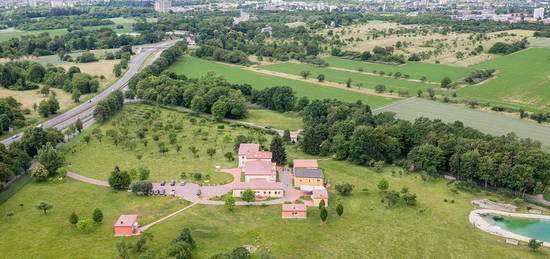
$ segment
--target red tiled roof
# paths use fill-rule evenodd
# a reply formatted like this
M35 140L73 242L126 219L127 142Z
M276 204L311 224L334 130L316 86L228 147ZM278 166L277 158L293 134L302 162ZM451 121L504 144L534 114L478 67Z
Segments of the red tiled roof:
M261 179L257 179L249 182L242 182L234 183L233 185L233 189L236 190L252 189L253 190L282 190L284 185L280 182L269 182Z
M275 169L274 168L276 164L270 161L258 160L254 161L252 161L245 163L244 169L245 175L271 175L276 173Z
M243 156L251 152L258 152L260 147L259 144L249 143L241 143L239 147L239 152L237 153L241 156Z
M293 164L294 168L318 168L318 163L316 159L295 159Z
M133 226L137 221L137 219L138 215L121 215L117 220L114 226L116 227L123 226Z
M307 206L304 204L283 204L282 206L282 210L285 211L295 212L298 211L307 211Z
M312 198L317 199L328 199L328 193L326 189L315 189L313 190L312 191Z
M264 151L258 151L254 152L250 152L245 155L246 158L249 159L272 159L272 152Z

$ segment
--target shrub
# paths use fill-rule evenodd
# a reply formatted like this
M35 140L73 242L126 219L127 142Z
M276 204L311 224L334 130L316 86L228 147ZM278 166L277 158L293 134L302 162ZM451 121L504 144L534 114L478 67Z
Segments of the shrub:
M93 229L93 225L91 221L88 219L84 219L77 222L79 223L76 223L76 229L83 233L89 233Z
M350 195L354 187L352 184L348 183L344 183L342 184L336 184L335 188L341 195L345 196Z

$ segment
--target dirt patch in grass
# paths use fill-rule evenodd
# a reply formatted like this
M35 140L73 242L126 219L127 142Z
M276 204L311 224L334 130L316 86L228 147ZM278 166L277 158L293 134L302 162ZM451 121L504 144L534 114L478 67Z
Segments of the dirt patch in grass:
M114 76L113 71L114 65L120 62L119 60L100 60L100 61L88 63L68 63L61 66L67 69L72 66L76 66L80 68L81 72L100 77L103 75L106 79L99 79L102 86L108 85L116 79Z
M0 88L0 96L5 97L10 96L15 98L18 102L22 103L23 107L28 109L33 110L33 104L39 104L43 100L49 98L38 93L38 90L17 91L13 90L9 90L4 88ZM67 93L60 89L49 88L51 89L49 90L55 92L61 109L64 109L72 104L71 96ZM33 111L31 114L35 112Z

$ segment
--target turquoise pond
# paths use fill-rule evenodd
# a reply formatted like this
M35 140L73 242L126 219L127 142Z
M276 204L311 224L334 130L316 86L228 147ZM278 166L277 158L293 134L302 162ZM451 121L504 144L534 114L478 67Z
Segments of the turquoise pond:
M497 226L508 231L545 242L550 242L550 220L525 219L521 218L507 217L498 217L487 215L482 218L493 226Z

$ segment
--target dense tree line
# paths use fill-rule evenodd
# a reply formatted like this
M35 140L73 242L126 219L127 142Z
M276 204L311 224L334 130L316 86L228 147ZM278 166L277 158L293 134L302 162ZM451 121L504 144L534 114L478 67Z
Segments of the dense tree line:
M374 62L378 63L401 64L406 63L404 55L397 55L393 54L394 50L394 47L378 47L378 46L373 49L372 53L369 51L360 52L352 51L342 51L337 48L333 48L331 52L332 56L338 56L344 58L353 60ZM414 58L409 61L418 61L415 56L410 56Z
M511 43L498 42L493 45L489 50L488 52L492 54L496 54L507 55L524 49L527 48L528 42L525 38L522 40Z
M18 61L16 62L11 62L0 64L0 87L2 87L13 90L28 90L37 89L40 87L35 83L39 83L43 80L45 73L45 68L41 65L37 63L28 61Z
M447 172L463 180L481 181L494 186L503 187L522 193L540 193L550 182L550 155L542 151L538 142L527 139L520 139L512 134L496 137L485 134L477 130L464 126L461 122L449 123L421 118L413 122L396 119L393 113L372 114L369 106L359 103L352 104L329 100L315 100L302 111L305 124L302 143L302 148L305 153L316 155L333 155L336 159L345 160L362 165L371 165L378 161L405 166L414 170L426 170L430 173Z
M285 112L294 110L295 106L296 98L293 91L291 87L285 86L275 86L273 87L267 88L260 90L253 90L250 99L251 102L259 104L268 109L273 110L280 112Z
M0 136L3 132L7 132L11 128L17 128L21 127L25 125L25 121L24 112L22 108L21 109L22 104L12 97L4 97L0 99Z
M485 69L481 70L478 70L471 72L469 76L464 79L464 83L465 82L472 85L477 84L481 82L494 76L494 73L497 71L494 69Z
M110 118L115 114L122 109L124 102L124 94L120 91L115 91L106 98L98 103L93 113L94 119L100 123L104 122Z
M67 53L78 50L104 49L117 48L129 45L135 45L158 42L164 38L164 33L160 32L156 32L144 33L136 37L125 35L118 36L112 29L106 28L102 28L95 30L82 30L70 32L60 36L51 36L46 32L35 35L28 35L0 42L0 57L5 58L12 58L30 55L37 56L41 56L52 55L62 53Z

